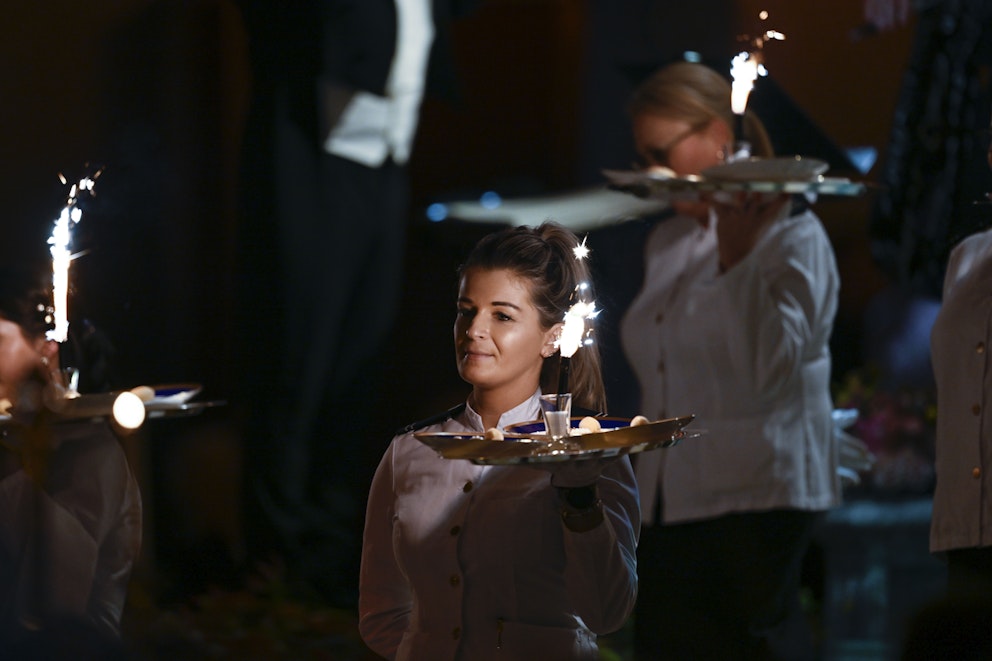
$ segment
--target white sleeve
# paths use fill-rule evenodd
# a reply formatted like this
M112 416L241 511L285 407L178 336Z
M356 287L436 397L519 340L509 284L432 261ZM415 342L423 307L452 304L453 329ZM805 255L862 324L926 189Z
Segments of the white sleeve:
M392 525L394 509L393 473L392 468L393 448L390 444L379 465L373 479L368 500L362 550L359 591L359 630L364 641L375 652L388 659L393 659L408 624L412 606L412 601L407 582L396 561L392 540Z
M640 516L636 486L629 458L623 457L606 467L598 483L599 495L603 505L605 517L601 524L586 532L573 532L563 525L566 558L565 581L578 614L593 632L602 635L618 630L623 626L633 609L637 594L637 572L636 549L640 527Z

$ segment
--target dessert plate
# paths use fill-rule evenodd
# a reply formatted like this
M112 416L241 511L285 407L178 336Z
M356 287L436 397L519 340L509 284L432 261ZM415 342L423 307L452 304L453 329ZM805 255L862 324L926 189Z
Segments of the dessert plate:
M826 162L817 159L795 156L763 159L753 158L730 162L711 167L702 171L702 177L707 180L716 181L734 181L738 182L759 181L771 182L812 181L818 178L826 172L829 166Z
M200 393L202 389L201 384L191 383L175 383L150 386L154 392L154 396L146 402L146 407L155 406L184 404Z

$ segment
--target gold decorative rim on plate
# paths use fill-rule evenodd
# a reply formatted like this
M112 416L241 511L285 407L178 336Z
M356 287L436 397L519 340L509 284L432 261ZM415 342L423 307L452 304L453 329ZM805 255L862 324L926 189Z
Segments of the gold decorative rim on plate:
M551 451L548 439L543 433L544 423L538 420L510 425L504 429L504 440L487 439L482 432L418 432L413 434L418 440L436 451L442 458L467 460L480 465L505 465L555 462L609 457L671 447L688 438L696 437L701 433L684 429L694 418L694 414L630 427L630 419L609 417L597 418L603 426L603 431L572 435L567 441L571 449ZM572 417L572 427L576 428L582 417Z

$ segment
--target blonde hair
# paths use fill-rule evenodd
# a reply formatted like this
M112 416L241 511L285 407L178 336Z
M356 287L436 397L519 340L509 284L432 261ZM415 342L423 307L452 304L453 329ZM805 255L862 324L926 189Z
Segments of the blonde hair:
M656 115L689 123L692 127L701 129L714 119L718 119L726 123L731 130L735 130L735 117L731 104L731 86L729 81L713 69L701 64L689 62L677 62L661 69L649 77L636 88L629 101L627 111L632 118L645 114ZM743 118L743 139L750 143L752 155L765 158L773 156L774 152L766 130L760 119L748 109Z
M487 270L508 270L528 282L532 301L539 313L542 328L548 329L563 320L565 313L574 302L573 295L579 283L587 283L586 295L593 299L592 282L587 262L575 258L573 251L579 242L575 234L558 224L548 222L536 227L515 227L493 233L480 240L459 270L460 276L473 269ZM580 348L570 359L570 388L575 406L606 413L606 396L601 371L599 348L593 344ZM543 393L553 393L557 391L559 361L558 354L545 359L542 366L540 382Z

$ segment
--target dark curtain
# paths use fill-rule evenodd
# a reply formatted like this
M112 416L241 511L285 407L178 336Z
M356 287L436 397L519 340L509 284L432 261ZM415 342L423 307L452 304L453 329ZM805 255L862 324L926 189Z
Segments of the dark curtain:
M878 180L881 186L870 228L873 258L897 283L920 295L939 297L948 253L957 241L987 224L992 212L984 195L992 188L987 155L990 104L989 77L992 60L992 3L988 0L932 0L920 9L916 36L904 78L891 135L885 167Z

